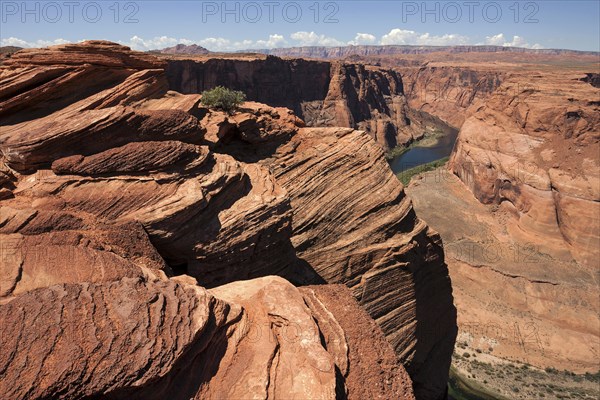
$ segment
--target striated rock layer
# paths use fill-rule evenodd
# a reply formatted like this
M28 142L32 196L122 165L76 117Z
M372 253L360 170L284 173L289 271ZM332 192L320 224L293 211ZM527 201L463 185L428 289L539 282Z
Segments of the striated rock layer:
M552 368L580 373L597 372L600 347L600 299L598 295L598 268L590 269L574 261L565 246L547 249L547 240L542 236L530 237L525 241L511 234L518 220L507 207L481 204L455 175L448 171L437 170L412 181L407 190L414 202L415 208L442 236L458 314L459 331L457 353L462 354L465 346L477 359L503 366L507 360L533 365L541 369Z
M170 279L124 278L100 284L87 282L56 285L27 292L8 303L0 306L0 321L3 331L0 340L3 350L0 361L3 378L0 389L3 399L88 397L154 399L205 399L244 398L337 399L339 394L359 399L358 393L381 393L400 399L414 399L407 374L398 363L393 352L378 329L347 292L336 290L335 305L352 314L355 321L371 328L371 334L358 344L356 336L345 324L343 329L329 309L331 300L317 294L327 286L303 293L281 277L268 277L225 285L209 292L197 286L190 277ZM358 346L380 346L376 357L360 357ZM366 369L373 377L351 375L348 370L356 368Z
M417 218L410 202L384 160L381 148L365 133L348 128L308 128L289 110L247 101L234 116L199 106L200 95L169 92L164 62L112 43L95 41L15 54L0 68L0 112L2 119L0 178L1 308L4 348L15 350L0 357L0 369L12 385L0 387L2 398L102 396L117 398L223 398L251 394L258 398L357 398L376 396L411 398L407 377L393 359L397 356L409 370L418 399L443 398L456 330L456 315L439 236ZM297 284L343 283L381 328L382 334L342 289L334 296L328 287L298 290L280 277L238 282L277 274ZM362 337L342 315L346 310L370 335ZM383 335L392 346L363 356L360 350L383 345ZM309 339L290 340L290 330ZM252 332L253 326L266 327L256 337ZM18 332L30 325L37 327L23 334ZM43 319L38 318L41 309L48 310ZM45 333L55 320L52 334Z

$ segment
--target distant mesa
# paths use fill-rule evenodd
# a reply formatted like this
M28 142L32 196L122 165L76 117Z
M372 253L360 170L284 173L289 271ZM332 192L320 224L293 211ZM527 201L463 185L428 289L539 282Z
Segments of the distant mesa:
M251 50L254 52L283 57L335 58L347 57L352 55L365 56L369 56L419 54L427 54L441 52L456 54L461 53L517 53L532 54L555 55L597 55L600 53L593 51L584 51L560 49L534 49L515 47L483 45L439 46L401 45L361 45L357 46L335 46L331 47L319 46L311 46L267 49Z
M22 47L12 46L1 46L0 49L0 54L13 53L22 49Z
M165 54L185 54L200 55L209 54L210 52L209 50L201 46L194 44L190 45L180 44L175 45L177 46L169 47L157 51L158 53Z
M20 50L22 50L22 47L12 46L0 46L0 60L7 58L8 58L13 54Z

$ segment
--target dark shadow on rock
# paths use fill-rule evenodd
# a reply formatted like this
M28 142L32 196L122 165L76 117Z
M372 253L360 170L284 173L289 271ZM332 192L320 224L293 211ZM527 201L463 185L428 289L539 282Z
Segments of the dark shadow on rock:
M405 367L412 378L415 396L417 400L441 400L447 397L447 384L451 360L458 329L456 320L457 312L453 302L452 288L447 265L444 260L443 248L441 240L438 235L431 240L425 236L420 239L419 249L426 249L425 253L410 252L408 258L412 265L422 265L413 271L413 276L415 291L416 317L417 324L415 334L418 339L415 348L413 361Z
M250 143L239 138L239 134L237 131L231 140L223 143L219 143L211 149L215 152L229 155L235 158L236 160L247 163L256 163L265 159L272 157L280 146L285 143L289 142L293 135L284 135L262 143Z

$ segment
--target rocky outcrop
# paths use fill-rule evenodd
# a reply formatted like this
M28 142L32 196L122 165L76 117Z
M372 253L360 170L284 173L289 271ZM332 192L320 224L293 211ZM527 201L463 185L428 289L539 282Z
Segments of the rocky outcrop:
M105 283L84 283L56 285L31 291L0 307L3 332L0 339L4 351L0 357L0 366L4 378L0 384L3 399L73 397L132 398L155 399L165 398L182 399L197 398L210 399L251 397L260 398L336 399L336 393L347 394L346 387L373 393L378 391L399 399L413 399L408 376L397 363L391 349L375 326L370 326L373 333L360 344L355 335L347 339L345 331L328 308L331 302L328 298L321 300L318 292L306 291L312 305L308 307L302 292L280 277L267 277L252 281L236 282L208 292L188 279L125 278ZM344 306L357 322L367 325L372 322L348 294L341 289L335 298L337 307ZM385 361L377 357L362 357L356 352L365 345L378 345ZM374 379L350 375L348 370L355 367L369 370ZM327 334L327 348L320 337ZM335 337L328 329L337 327ZM351 398L360 398L351 391Z
M413 397L407 389L408 377L398 367L397 359L389 344L380 333L380 329L362 308L354 308L347 299L352 293L343 285L319 285L317 286L307 286L300 288L306 303L311 310L323 336L327 349L334 357L335 362L346 384L347 397L351 399L384 398L404 399ZM331 321L331 314L336 317L336 321ZM371 348L369 353L361 349Z
M579 80L589 83L593 86L597 88L600 87L600 74L598 73L586 73L584 77Z
M412 126L407 116L407 109L401 76L392 70L352 63L311 61L300 59L285 59L269 56L263 59L211 58L192 60L168 60L167 71L170 89L187 94L201 92L219 85L243 91L249 99L270 105L290 108L310 126L349 127L366 131L385 149L408 143L421 134L420 130Z
M348 128L307 128L290 110L247 101L233 116L199 106L200 95L169 92L163 62L105 41L55 47L14 57L0 69L2 126L0 172L0 241L2 245L1 316L11 322L1 347L15 350L0 359L8 383L23 378L18 385L1 386L2 398L74 396L103 396L111 398L162 398L166 392L176 397L220 398L252 393L259 398L357 398L391 394L395 398L411 398L406 376L391 354L392 350L408 368L418 398L433 399L443 397L456 329L450 284L438 235L417 218L399 183L386 165L381 148L365 133ZM343 283L384 332L378 331L346 291L334 296L328 287L299 290L283 279L264 276L279 275L296 284ZM343 308L370 333L363 338L340 313ZM354 346L377 347L385 338L393 345L363 356ZM264 336L252 336L253 323L264 326ZM49 320L56 321L51 336L44 333ZM290 330L307 338L289 341ZM60 363L50 377L40 372ZM41 326L20 335L24 325ZM38 321L39 310L47 308L47 315Z
M449 360L455 335L455 312L453 304L440 302L436 297L451 298L451 288L443 258L439 236L414 214L411 204L385 160L381 149L373 145L368 136L348 128L329 130L305 128L288 143L282 146L275 156L274 171L276 179L288 191L294 213L292 242L300 259L309 264L328 282L346 283L363 306L380 325L399 356L405 363L416 385L416 395L420 398L432 398L445 390ZM429 366L448 360L443 368L432 370ZM322 212L324 203L332 212ZM361 186L355 184L359 173ZM407 331L400 327L411 327Z
M10 57L13 54L22 49L21 47L13 46L0 46L0 61Z
M598 152L600 148L600 107L598 103L599 90L581 80L579 75L545 73L527 77L527 82L532 87L522 90L523 78L518 76L506 81L474 115L465 122L460 132L455 150L450 161L450 169L459 176L480 202L487 203L508 203L519 217L515 231L524 236L524 242L530 235L546 237L549 247L568 248L577 261L592 268L599 256L598 248L600 216L597 211L600 200L600 181Z

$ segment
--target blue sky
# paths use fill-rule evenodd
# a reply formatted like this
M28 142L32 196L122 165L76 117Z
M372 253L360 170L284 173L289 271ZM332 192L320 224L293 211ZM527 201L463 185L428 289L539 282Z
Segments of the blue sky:
M384 44L439 45L486 44L540 48L562 48L600 51L600 1L513 1L361 1L353 0L331 1L194 1L60 1L9 1L1 0L0 37L2 45L40 46L91 39L106 39L122 43L139 50L160 48L180 43L197 43L215 51L311 45Z

